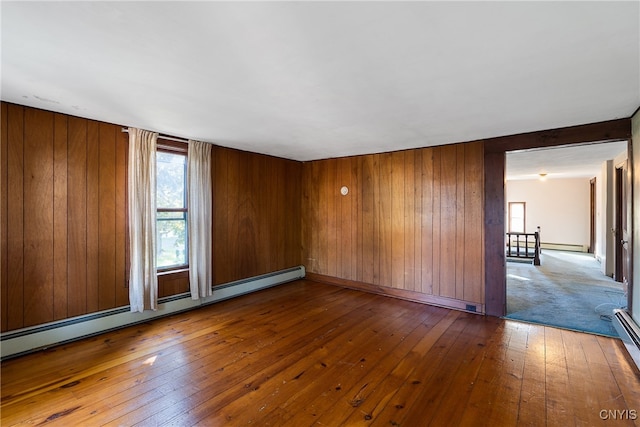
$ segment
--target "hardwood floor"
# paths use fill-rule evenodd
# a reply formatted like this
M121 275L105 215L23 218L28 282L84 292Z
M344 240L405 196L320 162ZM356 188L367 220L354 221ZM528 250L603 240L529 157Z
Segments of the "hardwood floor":
M1 425L99 425L182 426L246 425L337 426L343 425L402 426L640 425L640 371L631 363L621 343L614 339L459 312L307 281L298 281L177 315L2 362Z

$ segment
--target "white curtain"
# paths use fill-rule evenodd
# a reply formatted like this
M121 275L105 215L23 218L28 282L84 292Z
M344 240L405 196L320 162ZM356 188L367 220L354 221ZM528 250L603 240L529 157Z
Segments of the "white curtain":
M211 171L211 144L190 140L188 147L188 164L187 168L188 180L188 226L189 256L189 274L191 297L195 300L212 295L212 194Z
M146 309L156 310L158 289L156 265L156 149L158 133L133 128L129 128L128 187L128 199L130 238L130 270L129 293L131 312L142 312Z

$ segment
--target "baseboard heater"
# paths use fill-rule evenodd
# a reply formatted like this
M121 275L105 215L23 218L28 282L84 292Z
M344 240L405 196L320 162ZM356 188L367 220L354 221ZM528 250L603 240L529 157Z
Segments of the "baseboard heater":
M305 270L303 266L292 268L228 283L214 287L212 296L198 300L192 300L189 293L181 294L159 299L157 311L146 311L142 313L132 313L129 306L98 312L8 332L0 335L1 360L18 356L55 345L62 344L139 323L189 310L267 288L300 279L305 277Z
M540 245L541 249L560 250L564 251L581 252L588 252L588 245L572 244L555 243L545 242L541 242Z
M613 324L615 328L639 370L640 368L640 329L626 310L620 309L614 309Z

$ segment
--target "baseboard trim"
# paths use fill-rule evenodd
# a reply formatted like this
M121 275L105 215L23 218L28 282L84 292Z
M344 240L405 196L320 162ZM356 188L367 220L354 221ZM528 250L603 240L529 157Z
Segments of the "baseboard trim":
M445 297L431 295L418 292L405 290L370 284L362 282L338 278L315 273L307 272L305 277L307 280L331 284L343 287L406 300L431 305L463 311L478 314L485 314L485 305L483 304Z
M278 285L300 279L305 277L305 270L304 266L300 266L220 285L214 287L212 296L193 301L188 293L181 294L159 299L158 310L132 313L129 305L117 308L12 331L0 334L1 347L0 352L2 360L95 335L158 318L186 311Z

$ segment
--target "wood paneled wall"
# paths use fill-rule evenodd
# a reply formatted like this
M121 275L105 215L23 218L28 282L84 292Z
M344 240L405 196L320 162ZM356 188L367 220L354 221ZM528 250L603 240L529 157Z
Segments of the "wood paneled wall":
M118 126L20 106L2 103L2 242L2 331L9 330L48 322L128 304L128 291L125 286L126 162L127 140Z
M214 249L214 284L220 284L300 265L300 211L302 166L300 162L215 146L214 151Z
M429 301L424 295L437 297L432 301L446 305L445 299L474 303L482 309L484 302L484 283L483 206L484 188L483 143L477 142L387 153L308 162L303 165L303 224L302 228L303 262L308 272L359 283L400 290L416 299ZM342 197L340 190L343 185L349 188L349 194Z
M128 305L128 289L126 285L126 164L128 138L119 126L2 102L0 165L2 202L0 208L1 253L0 262L1 331L6 331L112 308ZM300 265L300 208L302 165L296 162L214 146L214 219L214 260L214 282L219 284ZM188 274L184 273L159 276L159 293L161 297L188 291Z

